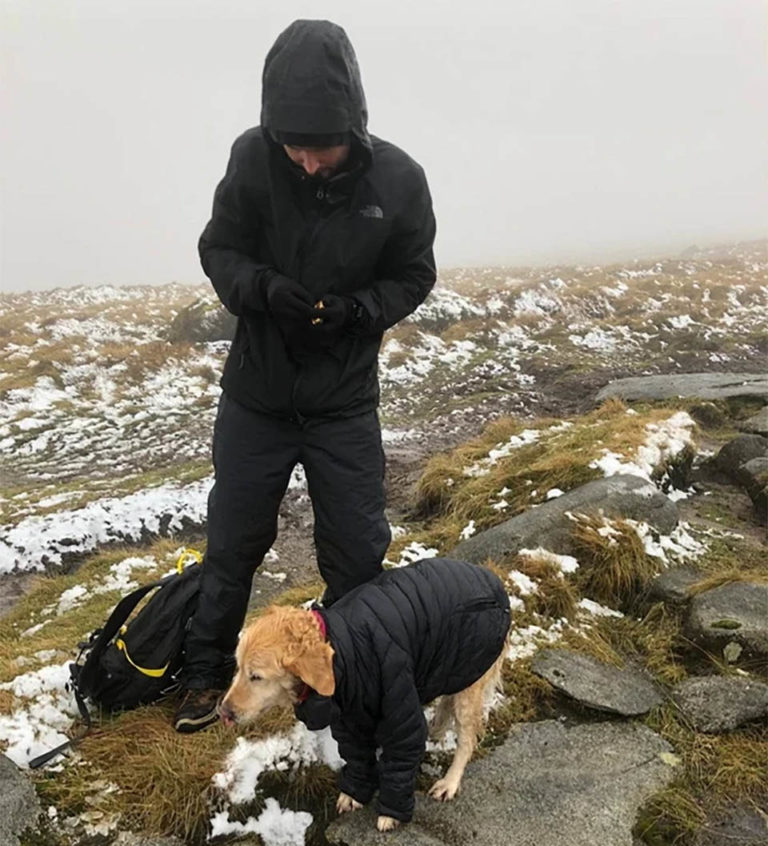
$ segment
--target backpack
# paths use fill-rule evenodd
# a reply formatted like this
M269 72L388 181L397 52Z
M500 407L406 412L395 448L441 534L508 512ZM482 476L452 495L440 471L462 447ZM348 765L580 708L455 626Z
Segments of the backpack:
M201 570L201 555L196 550L184 549L177 562L177 572L136 589L121 599L103 626L93 632L87 640L78 644L80 651L77 660L70 665L70 684L86 729L81 735L30 761L28 766L33 769L42 766L69 746L82 739L91 727L91 719L85 700L89 700L110 712L125 710L152 703L178 687L177 675L182 666L184 640L196 607ZM141 600L152 591L156 591L132 620L125 622ZM184 561L192 555L195 562L185 567Z

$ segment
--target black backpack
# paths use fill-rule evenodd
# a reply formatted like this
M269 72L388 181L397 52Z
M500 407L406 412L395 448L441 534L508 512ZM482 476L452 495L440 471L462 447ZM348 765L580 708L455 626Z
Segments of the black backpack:
M196 606L201 572L200 554L193 550L184 550L177 563L177 572L136 589L121 599L102 628L95 630L87 640L78 644L80 652L76 661L70 665L70 682L85 728L81 735L30 761L30 769L42 766L73 743L82 739L91 727L91 719L85 700L89 700L110 712L124 710L155 702L178 686L176 676L182 667L184 639ZM142 599L154 589L154 594L133 619L126 623L130 615ZM191 554L197 562L184 567L184 562Z

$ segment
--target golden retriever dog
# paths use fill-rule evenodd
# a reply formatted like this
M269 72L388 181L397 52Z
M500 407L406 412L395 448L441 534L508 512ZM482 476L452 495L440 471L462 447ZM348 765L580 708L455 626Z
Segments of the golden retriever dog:
M357 589L327 610L271 606L243 631L236 651L237 671L220 707L220 716L227 726L255 721L263 711L277 705L296 705L310 696L332 697L337 710L330 719L331 729L351 773L365 773L362 786L350 776L350 792L345 791L344 767L336 811L342 813L358 809L372 797L374 781L379 790L377 829L385 832L410 819L413 811L413 782L424 751L427 732L422 705L440 693L429 729L432 737L440 737L453 723L458 738L454 759L444 776L433 784L428 795L441 802L453 799L459 791L464 772L484 728L484 704L499 682L509 627L509 602L505 592L494 587L493 599L468 597L465 584L458 611L443 601L438 619L446 624L440 631L433 620L429 628L435 635L432 651L425 655L429 638L405 621L405 631L393 634L399 647L408 642L408 632L413 638L413 647L401 666L387 667L392 653L390 635L401 623L400 615L383 616L384 623L369 608L381 607L378 584L402 586L404 570L430 575L429 568L416 566L390 572ZM392 769L409 775L392 789L388 766L393 760ZM465 687L454 689L462 678L475 678ZM358 729L372 713L370 731ZM473 633L482 637L482 650L473 641ZM370 634L370 643L360 636L361 626ZM413 620L430 616L422 608ZM429 665L429 672L412 669ZM374 746L382 747L377 761ZM443 563L444 558L420 564ZM425 592L421 578L418 589ZM464 567L481 568L461 562Z

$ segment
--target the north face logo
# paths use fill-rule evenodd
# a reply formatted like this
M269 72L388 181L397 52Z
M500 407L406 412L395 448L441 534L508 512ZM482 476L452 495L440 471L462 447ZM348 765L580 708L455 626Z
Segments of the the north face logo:
M362 217L383 219L384 216L383 211L379 205L367 205L360 208L359 213Z

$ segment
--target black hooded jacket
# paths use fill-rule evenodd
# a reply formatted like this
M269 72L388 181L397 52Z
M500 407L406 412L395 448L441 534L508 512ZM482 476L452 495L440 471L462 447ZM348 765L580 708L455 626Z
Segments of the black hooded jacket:
M239 319L221 385L234 400L257 411L287 418L349 416L374 409L378 402L377 358L383 332L416 309L432 288L436 277L432 247L436 228L424 171L402 149L368 134L366 104L354 51L343 29L327 21L296 21L279 36L266 58L263 76L261 126L246 131L233 145L227 171L215 192L212 217L201 236L199 248L202 264L224 306ZM317 346L306 332L286 333L266 310L265 287L277 275L297 281L317 300L329 293L353 298L361 306L354 327L340 330ZM269 131L308 134L352 133L352 149L345 169L324 182L315 180L293 165Z
M509 599L500 580L491 572L474 564L446 559L429 559L404 568L392 569L345 595L327 610L319 609L325 619L328 639L334 650L333 666L336 689L332 699L331 729L345 763L340 780L340 789L362 803L369 802L378 786L378 813L404 821L412 819L415 777L426 747L427 729L422 706L436 697L459 692L478 680L492 665L502 651L510 624ZM383 750L377 763L375 754L377 746Z

